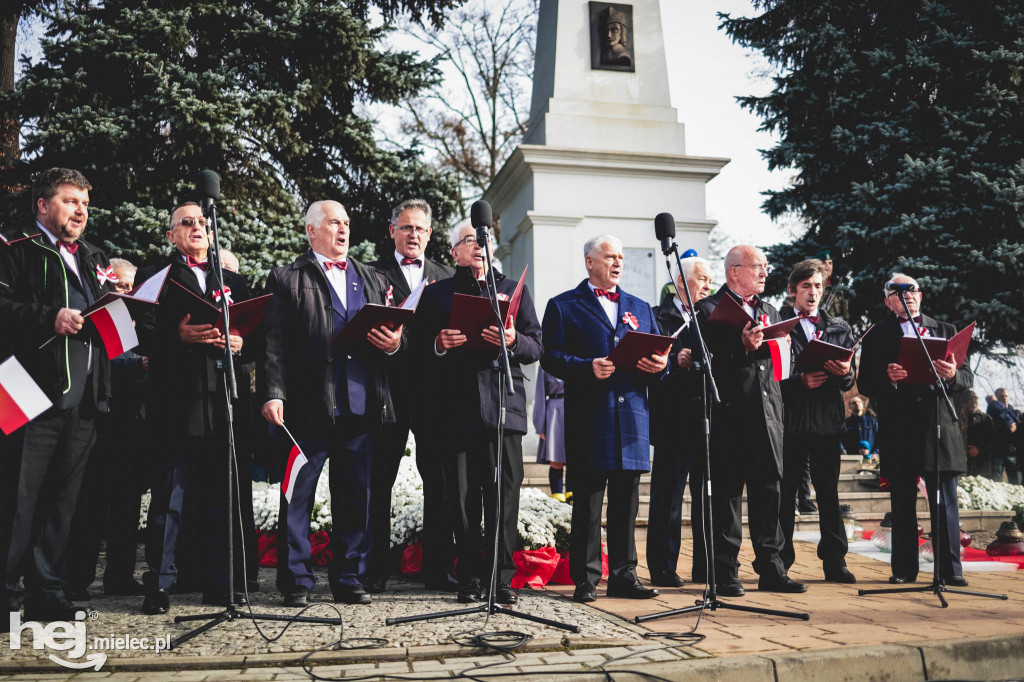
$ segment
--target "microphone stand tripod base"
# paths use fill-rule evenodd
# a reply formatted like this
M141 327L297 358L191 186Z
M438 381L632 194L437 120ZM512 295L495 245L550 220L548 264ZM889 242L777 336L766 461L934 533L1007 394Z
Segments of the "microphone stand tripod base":
M633 623L639 624L647 621L675 616L703 610L714 611L721 609L734 610L753 613L798 619L805 621L809 620L809 614L805 612L787 611L732 604L720 601L716 596L708 595L707 597L695 601L695 605L693 606L646 615L636 616Z

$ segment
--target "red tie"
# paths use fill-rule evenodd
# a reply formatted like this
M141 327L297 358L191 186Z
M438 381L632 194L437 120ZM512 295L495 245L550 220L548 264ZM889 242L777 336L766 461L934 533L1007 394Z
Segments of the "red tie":
M194 259L190 256L186 255L186 265L191 268L197 267L205 271L208 267L208 261L203 261L201 262Z
M328 272L331 268L336 267L343 271L347 270L347 261L335 261L325 260L324 263L325 268Z
M806 319L815 325L819 322L820 316L810 316L803 313L799 311L798 316L802 319Z
M611 302L617 302L619 298L619 293L615 292L611 292L600 289L595 288L594 292L597 297L607 297Z
M419 259L411 258L406 257L402 259L401 264L403 266L409 265L413 265L419 267L423 266Z
M747 298L743 298L742 301L744 305L748 305L753 308L756 308L759 302L759 300L756 296L752 296Z
M64 248L70 255L75 255L80 245L78 243L58 241L59 248Z
M905 323L910 319L905 316L899 316L898 320L901 323ZM914 324L918 324L922 321L920 315L913 317Z

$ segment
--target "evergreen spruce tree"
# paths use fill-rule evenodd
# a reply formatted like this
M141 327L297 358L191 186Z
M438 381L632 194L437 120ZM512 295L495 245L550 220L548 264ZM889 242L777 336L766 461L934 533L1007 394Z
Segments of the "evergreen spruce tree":
M0 176L0 186L18 186L22 189L6 198L21 220L30 219L28 192L32 172L55 165L80 169L93 183L89 238L136 262L148 262L169 249L164 234L172 205L192 198L195 179L201 169L215 169L222 177L222 197L217 207L223 247L237 251L245 272L261 281L270 267L289 260L306 247L302 229L305 207L315 199L335 199L345 204L352 219L352 241L386 242L390 207L405 197L422 196L436 207L440 225L449 219L457 193L453 182L422 164L417 149L385 150L376 141L368 108L375 103L400 104L437 80L437 69L407 52L381 50L380 43L396 13L407 11L438 24L455 0L387 0L345 3L334 0L202 0L188 3L166 0L105 0L81 10L59 9L51 15L41 61L27 70L10 95L0 99L0 114L17 114L23 122L22 162ZM370 28L366 17L371 10L384 16L384 28Z
M764 208L771 216L796 215L808 224L807 233L793 243L771 248L770 259L779 266L773 280L780 289L792 263L830 246L844 283L854 291L849 310L856 321L879 316L882 283L897 269L917 277L925 291L925 312L961 327L977 318L982 348L1001 342L1014 347L1024 342L1024 85L1024 5L1015 0L974 3L951 0L892 1L874 0L754 0L759 16L739 19L722 14L723 27L737 43L762 52L776 70L773 92L763 97L741 97L740 102L763 118L763 128L779 135L779 144L763 152L770 168L797 170L793 185L767 194Z

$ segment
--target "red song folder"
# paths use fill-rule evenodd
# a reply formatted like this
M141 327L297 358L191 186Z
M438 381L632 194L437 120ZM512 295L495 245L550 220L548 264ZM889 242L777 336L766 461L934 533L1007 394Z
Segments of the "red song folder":
M463 348L494 349L493 345L485 341L481 336L482 330L495 325L495 313L488 297L467 295L455 293L448 328L461 331L468 338ZM499 309L505 328L511 327L518 313L522 298L527 266L515 289L513 294L509 300L499 300Z
M259 327L271 299L271 293L236 303L229 304L230 326L232 334L244 337ZM224 332L224 322L221 309L200 297L175 280L170 280L177 286L172 290L175 295L183 300L187 309L191 316L189 324L210 324Z
M901 341L898 363L908 372L908 377L903 381L910 384L925 385L934 384L934 378L917 336L904 336ZM976 323L973 322L949 339L927 337L923 339L931 359L948 360L951 354L955 357L955 363L958 369L963 365Z
M332 342L354 343L366 340L367 334L374 328L385 327L393 332L413 316L427 282L425 278L420 284L398 307L375 304L365 304L356 314L335 336Z
M822 370L826 361L833 360L844 362L851 360L858 346L875 325L871 325L850 349L816 339L812 339L797 356L795 360L795 369L799 372L812 372Z
M735 327L742 329L749 323L754 327L758 324L732 296L726 293L720 300L708 318L709 322ZM798 322L800 318L794 318L763 327L764 340L780 338L789 334Z
M640 372L636 365L643 358L648 358L652 355L665 355L671 347L673 341L673 337L632 331L628 331L607 357L615 366L617 371L623 371Z

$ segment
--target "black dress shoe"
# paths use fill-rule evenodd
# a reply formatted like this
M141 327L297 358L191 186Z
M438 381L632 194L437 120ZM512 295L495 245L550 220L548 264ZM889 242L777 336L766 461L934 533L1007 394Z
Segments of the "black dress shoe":
M651 574L650 584L662 587L683 587L684 581L675 571L656 571Z
M731 577L718 582L716 590L718 596L727 597L743 597L745 594L745 590L741 582L736 577Z
M916 577L894 575L889 577L888 581L890 584L899 585L912 583L916 582Z
M362 585L341 585L332 588L335 603L356 604L370 604L372 600L370 594L364 589Z
M460 603L471 603L481 601L483 593L480 580L475 578L461 582L457 591L457 601Z
M146 591L144 586L133 578L125 581L104 581L103 586L104 595L112 596L136 596L145 594Z
M226 595L218 592L214 593L203 593L201 603L205 605L211 605L225 607L229 605ZM233 603L237 605L247 605L248 602L244 593L235 592L233 596Z
M287 607L303 607L309 605L309 590L304 587L296 587L294 590L284 595L283 605Z
M807 585L793 580L787 576L783 575L781 576L760 576L758 583L758 587L759 591L786 593L802 593L807 591Z
M835 583L852 584L856 584L856 577L849 571L847 567L843 566L824 570L825 581Z
M818 509L814 503L808 500L807 502L799 504L797 508L800 514L818 514Z
M457 592L459 588L459 582L455 577L450 574L445 574L442 576L425 579L424 586L426 590L446 592Z
M588 603L596 601L597 598L595 586L588 583L584 583L577 586L574 591L573 600L580 603Z
M968 581L961 575L955 575L944 579L944 583L948 586L955 587L968 587Z
M518 596L508 583L500 583L495 590L495 595L494 599L496 603L510 605L516 604L518 601Z
M75 621L75 614L84 610L77 606L65 596L54 598L45 598L26 600L24 607L24 621L46 622L51 621L66 621L71 622Z
M387 576L383 577L369 577L363 580L363 586L366 591L371 594L378 594L382 593L386 590L387 580Z
M158 589L147 592L142 605L142 612L146 615L159 615L168 613L170 605L169 592L164 589Z
M631 583L626 582L617 584L609 582L605 596L612 598L647 599L655 597L661 593L656 589L643 587L638 581Z
M64 591L65 596L72 601L88 601L92 599L92 595L87 588L81 588L67 587Z

